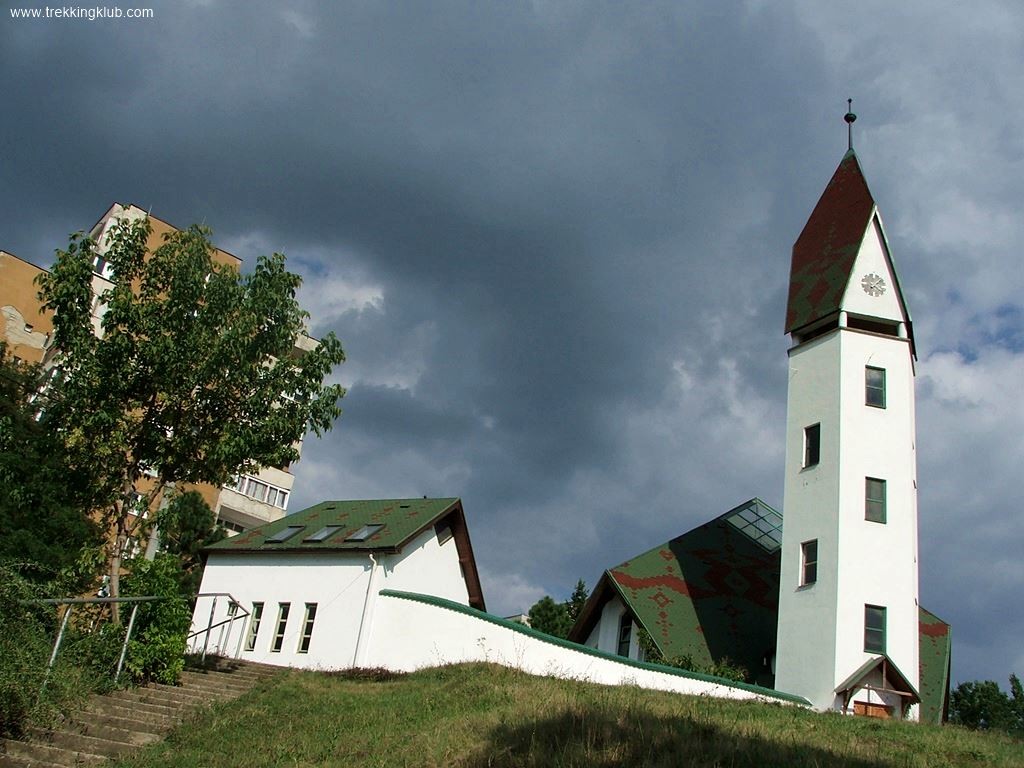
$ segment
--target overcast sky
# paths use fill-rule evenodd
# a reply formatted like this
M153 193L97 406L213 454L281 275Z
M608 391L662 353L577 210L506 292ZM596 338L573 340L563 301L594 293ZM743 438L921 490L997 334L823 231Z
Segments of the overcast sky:
M90 227L114 201L137 204L178 227L205 220L219 245L248 261L277 249L306 280L301 296L316 335L335 330L350 359L336 374L349 389L342 418L325 440L307 440L290 509L327 499L462 496L491 612L523 612L545 592L565 599L579 576L592 585L604 570L756 496L781 509L788 344L783 325L791 247L846 148L846 98L854 97L856 150L881 211L916 328L922 604L954 625L954 681L1024 675L1024 540L1021 503L1024 361L1024 216L1024 5L1008 2L812 2L592 2L344 3L183 0L153 3L152 19L14 19L7 0L0 26L0 247L45 267L70 232Z

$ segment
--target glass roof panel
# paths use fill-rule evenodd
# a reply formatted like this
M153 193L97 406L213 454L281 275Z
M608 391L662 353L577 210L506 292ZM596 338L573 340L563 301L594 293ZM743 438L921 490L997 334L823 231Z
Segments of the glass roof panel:
M288 526L265 540L265 543L281 543L290 539L300 532L305 529L305 526Z

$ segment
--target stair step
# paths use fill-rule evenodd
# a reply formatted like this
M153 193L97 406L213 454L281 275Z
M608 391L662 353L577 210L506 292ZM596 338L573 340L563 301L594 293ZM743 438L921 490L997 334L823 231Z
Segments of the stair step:
M106 762L107 758L105 756L87 752L77 751L71 751L43 744L8 740L0 740L0 743L6 755L26 760L33 765L40 762L54 764L62 766L74 766Z
M63 730L85 736L89 736L123 742L136 746L142 746L162 740L162 731L153 726L143 722L133 721L134 727L125 727L90 719L76 719L72 718L63 724Z
M38 760L14 756L0 753L0 768L65 768L59 764Z
M142 710L142 704L137 707L130 701L105 698L98 698L85 702L80 709L86 712L94 712L104 715L109 715L120 718L131 719L137 719L143 717L147 720L151 720L155 723L171 727L179 722L181 718L177 712L171 715L162 712L156 713Z
M129 717L125 717L93 711L77 710L71 716L74 722L88 724L87 728L96 725L140 733L149 733L160 736L170 730L173 724L168 722L160 722Z
M183 707L179 704L165 700L159 702L153 700L145 694L130 690L125 690L110 694L107 698L112 702L117 703L135 710L138 714L145 713L168 717L178 717Z
M62 730L50 731L33 727L27 731L31 736L32 744L56 747L69 752L82 752L109 757L115 757L133 750L137 745L125 742L80 734Z

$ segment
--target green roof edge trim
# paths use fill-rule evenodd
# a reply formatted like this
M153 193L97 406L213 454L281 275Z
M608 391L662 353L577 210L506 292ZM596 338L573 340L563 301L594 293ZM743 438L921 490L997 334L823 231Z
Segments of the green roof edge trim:
M616 662L632 667L725 686L747 691L763 696L810 707L812 703L803 697L750 684L667 666L634 660L549 635L527 626L443 598L417 593L385 589L377 593L381 596L403 599L435 606L480 619L556 646L584 653L591 656Z

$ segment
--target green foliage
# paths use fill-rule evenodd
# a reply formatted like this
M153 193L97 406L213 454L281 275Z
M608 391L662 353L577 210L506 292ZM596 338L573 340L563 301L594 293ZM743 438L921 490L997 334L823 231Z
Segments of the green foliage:
M735 664L727 656L707 664L695 661L691 655L686 654L670 657L666 657L658 646L647 632L641 629L638 635L638 642L644 654L644 659L648 662L722 678L739 682L751 682L750 676L745 667Z
M584 580L579 578L567 605L567 610L570 621L574 624L578 619L588 598L589 593Z
M39 366L15 363L0 342L0 489L0 560L15 560L32 566L19 569L22 575L37 582L51 581L62 571L67 589L76 590L96 572L88 568L81 574L80 556L83 549L99 546L98 527L82 512L91 505L87 493L90 483L82 468L74 466L44 415L38 418L36 393L40 383Z
M563 603L557 603L549 596L545 596L531 607L529 611L530 627L558 638L567 638L573 624L569 616L567 605Z
M56 665L48 676L46 670L58 624L58 612L54 607L24 602L53 596L47 588L24 578L17 568L0 564L0 736L18 736L30 722L45 724L53 720L59 712L101 686L100 679L91 670L78 667L65 655L59 656Z
M309 428L318 435L329 429L340 413L341 386L323 384L333 367L345 358L336 336L328 333L315 348L296 356L295 345L302 337L307 316L294 297L301 278L287 271L282 254L259 258L251 275L215 260L209 230L196 226L171 234L152 253L146 248L151 232L148 220L115 223L103 244L113 284L98 297L104 306L101 337L93 334L91 280L96 243L78 234L58 256L50 272L40 277L40 298L54 313L54 343L59 351L47 414L77 466L90 467L91 495L115 535L108 554L112 596L117 596L121 556L129 539L145 533L143 517L134 515L137 483L148 471L158 478L140 504L148 508L167 485L181 482L223 484L234 474L264 466L281 466L299 458L294 446Z
M998 730L1024 737L1024 691L1017 675L1010 675L1010 695L1005 694L994 681L974 681L961 683L951 692L950 721L974 730Z
M176 684L183 669L187 634L191 621L190 603L179 592L182 576L181 563L175 555L159 554L152 560L134 560L130 565L130 574L125 578L123 596L157 596L165 599L139 604L132 636L129 642L125 670L132 681L139 683L150 681L168 684Z
M182 567L182 580L179 586L181 594L186 597L193 597L198 591L202 573L201 549L225 538L227 531L216 523L216 516L199 493L194 490L179 494L175 494L167 506L158 513L157 520L161 551L178 556Z

